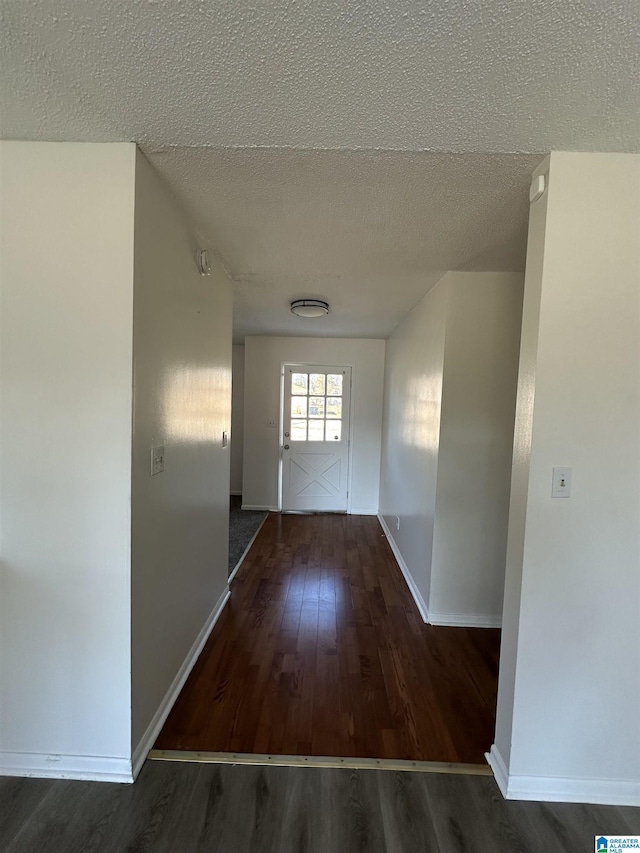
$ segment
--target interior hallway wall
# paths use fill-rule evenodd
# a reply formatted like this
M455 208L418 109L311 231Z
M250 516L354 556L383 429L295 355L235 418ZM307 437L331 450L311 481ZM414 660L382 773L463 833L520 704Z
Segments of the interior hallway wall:
M438 460L431 591L428 605L430 621L435 624L474 624L480 626L500 626L502 618L515 408L524 280L522 273L466 273L449 273L447 284L449 290L445 339L441 424Z
M0 507L1 529L0 624L0 773L125 779L130 766L130 483L132 411L131 384L133 291L135 146L127 144L94 144L4 142L0 144L0 278L1 300L0 365Z
M426 618L430 591L442 393L445 332L448 297L448 279L445 275L395 329L386 344L380 502L380 515L391 535L396 552L424 618Z
M548 190L531 206L508 541L503 634L495 742L490 760L503 791L513 798L553 799L640 805L640 535L640 155L553 153L538 172L548 175ZM573 470L571 498L551 498L552 467L569 465Z
M376 514L378 509L382 406L385 342L381 340L356 339L249 336L245 340L245 370L243 506L263 509L277 509L280 449L279 428L269 426L270 419L280 424L282 363L353 365L351 412L353 428L351 494L348 500L353 514Z
M142 742L150 746L144 737L190 652L227 590L230 446L223 447L223 431L230 432L232 284L224 272L212 258L212 275L201 277L194 258L201 243L182 211L144 156L138 151L136 166L134 317L134 428L132 462L132 741L134 750ZM165 471L150 477L151 445L165 446Z
M244 422L244 364L245 350L244 345L234 345L232 356L232 397L231 420L231 457L230 494L242 494L243 462Z
M447 273L394 331L387 347L381 483L381 514L392 544L425 620L438 624L493 626L501 623L513 430L523 286L522 273Z
M200 242L157 176L132 144L4 143L0 143L0 430L0 511L1 533L0 620L0 774L131 781L160 722L227 592L229 450L222 447L222 430L229 430L231 365L231 282L218 267L207 279L198 274L194 255ZM151 445L165 444L165 472L151 478Z

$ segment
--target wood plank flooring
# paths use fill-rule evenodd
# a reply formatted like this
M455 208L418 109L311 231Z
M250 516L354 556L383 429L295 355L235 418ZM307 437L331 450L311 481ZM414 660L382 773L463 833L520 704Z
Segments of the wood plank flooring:
M370 853L531 853L581 853L594 849L594 835L640 835L640 808L504 801L491 777L284 767L247 767L148 761L134 786L100 783L0 778L0 849L5 853L350 853L355 850Z
M499 645L498 630L424 626L376 517L327 515L302 516L270 514L233 582L231 598L155 744L155 749L274 754L365 757L484 764L484 753L491 745L494 731Z

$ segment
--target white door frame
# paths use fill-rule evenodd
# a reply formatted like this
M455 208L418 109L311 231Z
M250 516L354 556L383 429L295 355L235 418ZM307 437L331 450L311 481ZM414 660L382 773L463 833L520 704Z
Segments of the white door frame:
M325 362L316 360L310 361L301 360L295 361L288 360L280 362L280 396L278 438L279 443L278 466L278 511L282 512L283 498L283 455L284 433L284 407L285 385L285 366L293 364L303 366L332 366L350 368L351 376L350 418L348 439L349 443L347 461L347 506L346 513L351 515L352 501L352 468L354 423L355 372L355 364L348 362Z

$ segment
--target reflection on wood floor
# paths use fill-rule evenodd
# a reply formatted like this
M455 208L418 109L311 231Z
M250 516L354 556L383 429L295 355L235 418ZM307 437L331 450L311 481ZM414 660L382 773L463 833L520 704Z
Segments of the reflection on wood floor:
M376 517L328 515L303 516L270 514L233 582L231 598L191 674L155 745L156 749L391 758L482 764L492 742L495 720L499 635L497 630L427 626L422 621Z

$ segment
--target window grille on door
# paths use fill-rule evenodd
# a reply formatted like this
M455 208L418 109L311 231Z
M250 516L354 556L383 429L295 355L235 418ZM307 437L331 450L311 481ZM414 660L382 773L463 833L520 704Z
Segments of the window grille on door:
M343 396L343 375L335 373L321 373L291 372L291 405L290 439L297 442L316 441L338 442L342 440Z

